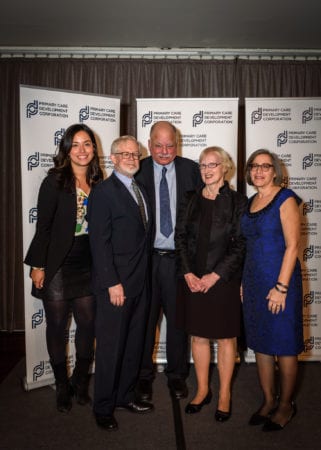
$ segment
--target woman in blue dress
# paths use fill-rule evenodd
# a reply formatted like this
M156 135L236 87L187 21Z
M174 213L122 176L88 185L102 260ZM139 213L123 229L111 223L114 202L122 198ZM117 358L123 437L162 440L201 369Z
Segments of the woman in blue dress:
M277 156L267 150L261 149L253 153L249 158L246 165L246 182L256 188L257 193L250 198L247 211L243 216L241 221L242 231L246 238L246 256L242 281L244 321L247 344L255 353L259 379L264 396L264 401L258 411L252 415L248 424L255 425L263 424L263 431L282 430L297 412L293 399L296 383L298 364L297 356L303 349L302 298L302 283L300 263L298 259L298 252L300 236L300 215L298 205L302 202L292 190L280 187L283 179L281 164ZM275 379L275 363L277 359L280 385L277 390Z

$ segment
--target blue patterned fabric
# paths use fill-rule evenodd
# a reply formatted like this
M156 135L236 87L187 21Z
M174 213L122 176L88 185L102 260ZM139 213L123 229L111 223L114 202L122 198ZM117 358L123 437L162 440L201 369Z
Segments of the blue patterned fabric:
M292 190L283 188L276 195L266 207L256 213L250 213L250 207L253 197L249 201L247 212L243 216L241 222L242 231L247 240L246 255L243 276L243 301L244 321L247 346L256 352L273 355L298 355L303 349L302 298L302 284L300 263L298 259L289 284L285 311L274 315L268 310L266 297L269 291L277 281L285 249L285 245L279 211L281 205L288 197L294 197L299 205L302 201Z

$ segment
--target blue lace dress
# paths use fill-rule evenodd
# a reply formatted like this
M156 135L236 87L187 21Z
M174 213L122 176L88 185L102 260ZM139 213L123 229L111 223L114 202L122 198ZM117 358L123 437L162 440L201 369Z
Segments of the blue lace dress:
M270 289L274 286L277 281L285 249L285 245L279 211L281 205L288 197L294 197L299 205L302 201L292 190L282 188L268 205L258 212L250 213L250 207L254 197L250 198L247 211L243 216L241 222L242 232L246 238L246 256L243 274L243 306L245 333L247 346L255 352L272 355L298 355L303 349L302 297L302 284L300 263L298 259L289 284L285 311L273 315L268 309L268 302L266 298Z

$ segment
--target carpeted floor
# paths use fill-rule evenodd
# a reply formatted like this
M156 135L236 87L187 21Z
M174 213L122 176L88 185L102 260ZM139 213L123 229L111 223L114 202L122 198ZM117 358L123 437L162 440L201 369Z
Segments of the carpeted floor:
M183 412L188 399L177 401L170 398L164 373L158 373L154 385L154 396L155 412L139 416L124 410L116 411L115 415L119 424L119 430L115 432L107 432L96 427L90 407L75 404L69 414L57 413L55 406L55 391L49 386L26 392L21 388L25 370L25 362L23 359L0 385L0 450L40 449L115 450L244 450L289 450L295 449L316 450L321 447L321 362L300 363L300 374L297 398L298 414L283 431L271 433L263 433L260 428L247 425L248 418L259 406L261 400L255 365L243 363L237 364L233 389L233 415L227 423L217 423L214 419L217 397L217 369L214 365L211 384L213 395L212 403L204 408L199 414L188 416ZM192 366L188 382L191 397L195 388L195 374ZM94 379L92 378L90 387L92 391Z

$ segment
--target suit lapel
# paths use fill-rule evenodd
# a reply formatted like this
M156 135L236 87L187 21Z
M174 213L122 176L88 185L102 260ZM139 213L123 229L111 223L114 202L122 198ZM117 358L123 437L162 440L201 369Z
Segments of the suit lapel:
M119 189L119 195L124 198L125 201L128 206L130 212L131 211L132 212L136 220L140 222L143 226L143 223L141 215L138 204L137 203L127 188L117 177L113 172L111 176L112 178L116 188ZM146 195L145 190L144 192L139 184L139 187L143 195L146 205L148 205L148 200L146 200ZM148 209L148 216L149 218L151 213Z

